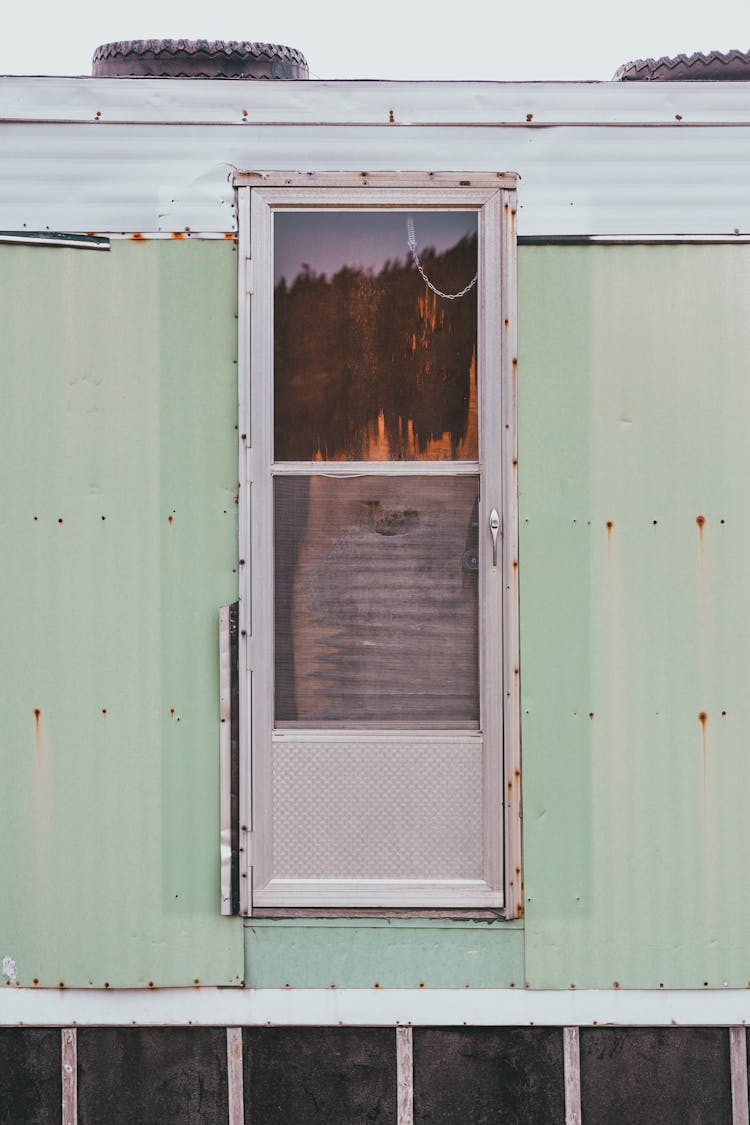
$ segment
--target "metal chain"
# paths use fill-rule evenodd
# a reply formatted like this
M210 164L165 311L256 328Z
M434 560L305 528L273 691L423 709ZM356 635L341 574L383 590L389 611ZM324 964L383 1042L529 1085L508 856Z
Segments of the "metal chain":
M455 300L463 296L470 291L477 282L478 272L476 272L472 280L460 291L452 294L446 293L438 289L428 278L421 263L416 251L416 239L413 219L407 216L407 230L408 246L415 264L421 276L430 290L434 292L439 297L450 300Z

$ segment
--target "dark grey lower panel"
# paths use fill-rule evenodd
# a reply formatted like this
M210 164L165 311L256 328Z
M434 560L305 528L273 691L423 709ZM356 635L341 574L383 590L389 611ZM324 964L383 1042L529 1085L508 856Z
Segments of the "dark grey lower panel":
M580 1053L582 1116L586 1125L732 1125L729 1037L728 1030L720 1028L582 1028L580 1032Z
M79 1125L227 1125L228 1111L226 1030L222 1028L88 1028L78 1030L78 1087Z
M562 1033L560 1029L500 1028L418 1029L414 1029L414 1119L416 1123L429 1122L433 1125L547 1125L565 1120Z
M59 1125L61 1113L61 1053L59 1029L2 1028L0 1032L0 1125Z
M396 1076L395 1031L387 1028L249 1029L244 1031L244 1088L246 1120L256 1125L366 1125L372 1121L380 1125L396 1125Z

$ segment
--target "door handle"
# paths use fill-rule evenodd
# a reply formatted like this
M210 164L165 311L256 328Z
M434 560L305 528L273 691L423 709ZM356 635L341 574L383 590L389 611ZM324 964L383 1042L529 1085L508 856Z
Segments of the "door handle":
M500 529L500 517L496 508L493 508L489 515L489 528L492 539L493 563L493 568L497 568L497 554L498 536Z

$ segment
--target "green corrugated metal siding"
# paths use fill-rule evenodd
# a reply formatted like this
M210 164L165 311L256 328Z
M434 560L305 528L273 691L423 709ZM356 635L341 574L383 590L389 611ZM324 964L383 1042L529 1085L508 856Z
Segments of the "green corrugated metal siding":
M750 980L750 868L747 863L749 789L747 660L750 649L750 524L747 519L750 398L750 248L725 246L612 247L523 249L520 255L520 358L521 618L527 979L533 987L663 987L745 986Z
M218 915L217 609L236 597L236 258L232 242L113 242L110 252L0 246L0 338L2 342L3 398L0 425L5 474L1 512L3 667L0 689L3 772L2 799L3 902L0 908L0 954L14 957L22 984L118 985L228 983L243 975L242 923Z
M522 247L520 257L519 475L521 492L521 615L526 927L461 923L256 921L245 930L248 981L259 986L506 986L524 977L534 987L689 987L745 985L750 976L750 876L744 858L750 772L745 766L746 654L750 648L749 537L744 510L748 473L750 247ZM103 985L229 983L243 975L243 924L218 916L217 608L236 596L236 260L231 242L114 242L110 253L0 246L0 307L4 400L0 421L5 471L0 534L4 663L0 700L3 759L3 902L0 914L0 954L15 958L21 983Z

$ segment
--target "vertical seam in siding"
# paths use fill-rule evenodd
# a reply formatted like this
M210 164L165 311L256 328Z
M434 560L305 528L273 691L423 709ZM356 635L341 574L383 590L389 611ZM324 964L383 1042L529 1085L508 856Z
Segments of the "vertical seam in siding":
M396 1027L397 1090L397 1125L413 1125L414 1118L413 1113L413 1032L411 1027Z
M749 1125L748 1092L748 1077L746 1035L746 1031L744 1026L729 1027L731 1080L732 1116L733 1125Z
M563 1027L564 1078L565 1092L565 1119L566 1125L581 1125L580 1057L579 1046L579 1028L575 1027Z
M78 1125L77 1088L77 1028L62 1028L61 1033L61 1062L62 1084L62 1125Z

